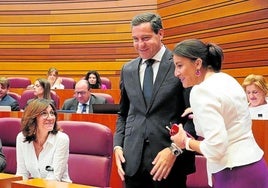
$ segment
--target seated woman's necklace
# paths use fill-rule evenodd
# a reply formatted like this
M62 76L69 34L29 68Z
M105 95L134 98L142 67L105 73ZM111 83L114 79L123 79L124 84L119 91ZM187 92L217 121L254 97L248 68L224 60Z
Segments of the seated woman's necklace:
M38 140L34 141L33 142L33 143L35 151L37 157L37 159L39 155L43 148L43 146L45 142L41 143L43 142L38 142Z

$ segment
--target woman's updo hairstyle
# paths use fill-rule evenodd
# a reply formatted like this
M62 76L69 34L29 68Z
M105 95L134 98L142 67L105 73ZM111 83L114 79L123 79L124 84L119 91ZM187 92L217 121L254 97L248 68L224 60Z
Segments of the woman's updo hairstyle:
M178 56L182 56L190 59L194 61L199 58L202 59L202 67L207 68L213 69L215 72L219 72L221 70L221 66L223 59L223 52L221 48L215 44L211 43L206 44L200 40L196 39L188 39L176 44L176 45L173 51L173 54Z

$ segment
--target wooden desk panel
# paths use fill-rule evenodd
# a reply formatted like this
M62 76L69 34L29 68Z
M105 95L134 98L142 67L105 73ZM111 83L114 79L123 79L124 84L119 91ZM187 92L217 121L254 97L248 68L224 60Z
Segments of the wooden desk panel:
M75 184L71 183L61 182L50 180L41 179L37 178L38 179L31 179L27 180L15 181L11 183L11 188L98 188L93 186L88 186L79 184Z
M268 163L268 120L253 120L252 130L257 143L259 143L258 144L264 152L264 157L266 161L267 165Z
M11 188L11 182L14 181L22 180L22 177L20 176L16 176L12 174L2 173L0 173L0 188Z

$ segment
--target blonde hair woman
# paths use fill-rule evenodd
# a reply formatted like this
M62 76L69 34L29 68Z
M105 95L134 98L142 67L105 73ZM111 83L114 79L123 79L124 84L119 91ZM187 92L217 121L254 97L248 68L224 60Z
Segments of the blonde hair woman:
M249 108L251 115L252 119L268 119L268 104L267 99L268 89L268 85L264 77L261 75L249 74L245 79L242 84L243 87L246 93L249 104Z

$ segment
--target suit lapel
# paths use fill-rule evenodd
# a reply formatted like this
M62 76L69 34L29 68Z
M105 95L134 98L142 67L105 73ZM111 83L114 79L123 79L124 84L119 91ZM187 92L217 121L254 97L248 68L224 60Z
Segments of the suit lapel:
M134 85L138 86L138 87L134 89L137 91L137 95L135 96L137 96L139 101L141 101L141 105L142 103L146 109L146 105L143 95L143 91L141 87L140 79L139 74L139 70L140 64L142 60L141 58L138 58L136 62L134 63L135 69L134 67L135 72L133 72L133 79L134 83L139 83Z
M148 111L149 109L153 103L153 102L155 99L159 89L160 89L160 87L165 80L165 78L168 73L173 62L172 57L172 53L168 50L166 50L161 60L155 82L154 83L152 96L150 104L147 109Z

